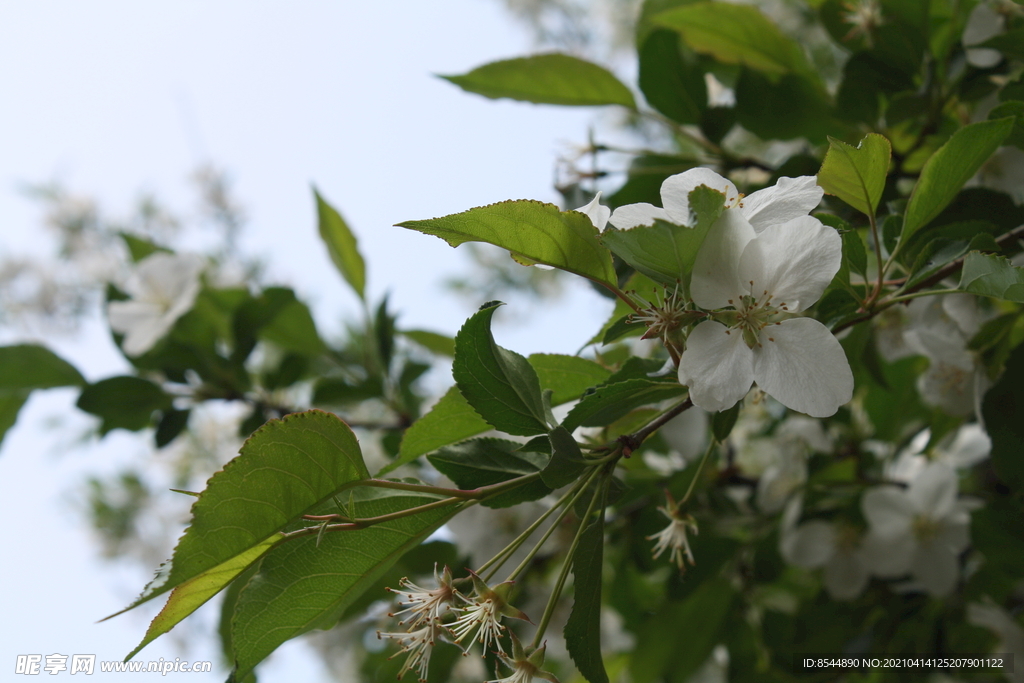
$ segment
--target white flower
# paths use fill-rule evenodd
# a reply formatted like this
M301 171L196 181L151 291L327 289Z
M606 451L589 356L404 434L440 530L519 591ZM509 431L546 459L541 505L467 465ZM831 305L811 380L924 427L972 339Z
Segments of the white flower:
M657 508L669 519L669 524L658 533L647 537L647 541L657 539L653 552L653 558L658 559L665 550L670 550L669 560L676 564L680 571L685 571L684 555L691 565L695 565L695 560L688 539L688 530L698 534L698 528L694 519L688 515L682 515L671 495L666 493L668 501L666 506Z
M575 209L575 211L583 213L588 216L595 227L600 231L604 230L611 214L611 209L600 204L602 192L597 192L594 198L587 205Z
M468 635L473 634L470 638L470 645L475 638L482 644L485 656L491 642L496 645L500 653L504 652L501 641L501 637L507 628L499 622L502 616L506 616L528 620L525 614L508 603L508 597L512 587L512 582L505 582L492 588L471 571L470 576L474 585L474 595L471 599L463 598L467 604L462 607L451 608L460 616L452 623L447 626L452 633L456 644L460 644Z
M123 347L125 353L130 356L138 356L152 348L171 328L178 319L191 309L200 290L199 276L205 265L205 261L197 255L185 254L180 255L157 252L140 261L124 286L124 291L131 296L130 300L109 302L108 315L112 330L124 334Z
M758 233L771 224L787 221L798 216L805 216L819 204L824 191L817 186L815 177L781 178L775 186L755 192L742 198L732 182L709 169L698 167L669 177L662 183L661 192L663 209L647 203L630 204L620 207L613 212L609 221L618 228L626 229L640 225L652 225L656 219L683 225L691 225L694 221L689 205L689 192L703 185L725 194L725 208L736 208Z
M894 487L878 487L865 492L861 502L862 511L870 526L863 548L865 561L873 574L883 578L894 578L910 572L913 581L904 587L923 590L934 596L944 596L954 588L959 575L959 554L969 546L970 507L967 502L957 500L958 481L955 472L944 463L929 463L905 490Z
M1019 663L1024 654L1024 630L1011 614L993 603L968 603L966 612L967 622L973 625L987 628L998 636L999 641L992 651L994 653L1012 653ZM1024 682L1024 669L1018 666L1011 674L1004 669L1004 674L1008 680L1018 683Z
M901 451L894 460L888 463L885 468L885 474L888 479L899 482L910 483L918 477L930 461L943 463L954 469L970 468L988 457L991 450L991 439L978 423L970 423L962 426L955 432L945 437L931 450L930 459L926 449L931 437L930 429L924 429L913 438L907 448Z
M789 563L807 569L824 568L824 584L831 597L838 600L850 600L856 598L867 585L869 574L861 552L860 535L853 527L833 523L822 520L811 520L793 528L784 526L780 535L780 552Z
M416 670L419 683L426 683L430 657L437 639L443 634L443 629L435 622L429 622L423 627L407 632L384 633L377 631L378 639L385 638L394 639L401 645L401 649L388 659L396 657L403 653L408 653L408 657L398 675L399 680L407 671Z
M398 601L402 604L407 605L404 609L388 614L392 618L409 612L413 617L410 627L415 628L425 622L430 623L437 622L450 608L454 601L457 594L452 585L452 576L447 566L439 576L435 563L434 576L438 589L425 589L403 577L399 583L402 590L386 589L399 595ZM399 625L405 625L407 621L398 621Z
M560 683L553 673L541 670L545 660L546 644L539 648L527 654L527 650L523 648L515 634L510 632L513 645L513 654L511 658L503 653L498 655L504 665L513 670L512 674L504 678L485 681L485 683L531 683L536 678L544 679L552 683Z
M968 18L962 37L962 42L965 47L979 44L1001 33L1004 27L1004 17L987 4L983 2L975 6ZM1002 57L1001 53L997 50L989 48L966 49L966 60L973 66L980 68L986 68L993 67L1001 61Z
M808 195L820 197L821 188L809 189L804 179L782 179L777 186L753 194L734 208L726 209L710 230L696 258L691 285L692 300L704 310L732 308L714 315L718 320L701 322L690 334L679 367L679 381L689 387L693 403L709 411L725 411L745 396L753 383L787 407L815 417L828 417L852 397L853 378L845 353L833 334L822 324L810 318L789 318L816 303L841 265L842 250L839 233L806 214L811 207Z

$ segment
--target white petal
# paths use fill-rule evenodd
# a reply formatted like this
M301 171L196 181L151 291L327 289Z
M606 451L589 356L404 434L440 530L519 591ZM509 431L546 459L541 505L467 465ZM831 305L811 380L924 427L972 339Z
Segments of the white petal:
M937 544L932 544L918 546L911 564L911 571L914 577L925 589L928 593L936 597L941 597L949 594L954 588L959 575L959 565L957 557L947 549Z
M759 335L760 345L754 349L754 378L760 388L786 406L814 417L832 416L838 409L852 398L854 380L845 353L835 336L821 322L808 318L795 318L764 328Z
M982 427L976 423L972 423L960 428L951 443L947 446L939 449L939 458L956 468L970 467L987 458L991 450L991 440Z
M861 501L861 509L870 526L871 535L881 538L902 538L910 535L912 523L916 511L905 492L893 486L872 488L865 492Z
M770 226L787 222L795 218L806 216L819 204L824 193L823 189L817 185L816 176L804 176L796 178L781 177L774 186L757 191L741 200L740 205L742 211L755 230L759 233Z
M729 300L737 301L740 296L749 293L749 288L739 276L740 255L755 236L755 232L738 209L727 209L710 229L695 259L691 285L691 296L698 306L710 310L731 306Z
M612 210L608 207L600 204L601 192L598 192L592 200L586 205L574 210L585 214L589 217L592 223L599 231L603 231L607 224Z
M794 531L783 536L780 543L780 551L783 557L790 563L808 569L824 566L836 552L836 534L833 525L821 520L812 520L801 525Z
M626 229L643 225L653 225L656 220L672 221L665 210L648 203L636 203L619 207L611 214L609 220L615 228Z
M753 281L749 291L755 298L767 292L773 295L772 305L780 306L785 303L790 311L802 311L818 300L841 266L842 252L841 238L836 231L809 215L780 224L774 224L765 229L749 242L741 257L739 271L742 282Z
M953 512L956 501L958 486L958 480L954 471L944 463L933 462L926 466L921 473L910 485L906 493L908 498L917 512L925 514L932 520L941 520Z
M951 554L958 555L970 545L970 519L969 514L963 513L952 519L947 519L940 527L934 539L935 543L947 549Z
M861 554L865 567L871 574L884 578L893 578L907 573L910 568L916 548L916 544L911 535L892 537L878 536L872 532L865 537L861 547Z
M744 397L749 390L753 381L753 354L743 341L741 334L713 321L704 321L693 330L687 340L687 344L679 365L679 381L690 388L690 396L694 404L708 411L721 411L731 407Z
M689 195L691 191L702 185L721 192L725 195L725 207L734 206L739 197L738 190L732 182L709 169L698 167L669 177L663 183L661 189L662 204L672 218L673 222L683 225L693 225L694 221L691 216L689 205Z
M825 566L824 576L825 586L831 597L837 600L851 600L859 596L867 584L869 576L860 552L837 551Z

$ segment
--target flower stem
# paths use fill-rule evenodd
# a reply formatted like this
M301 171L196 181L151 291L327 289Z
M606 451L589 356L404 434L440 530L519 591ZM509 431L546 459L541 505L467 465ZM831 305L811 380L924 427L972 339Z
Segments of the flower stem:
M703 456L695 473L683 498L679 504L680 506L686 503L690 498L694 490L696 481L698 480L702 472L704 466L712 451L718 442L713 438L711 438Z
M532 645L533 649L539 647L563 588L569 571L573 562L575 552L583 532L588 525L589 519L599 497L603 495L607 478L596 486L586 512L583 516L576 534L568 550L554 589L550 595L543 615L539 624Z

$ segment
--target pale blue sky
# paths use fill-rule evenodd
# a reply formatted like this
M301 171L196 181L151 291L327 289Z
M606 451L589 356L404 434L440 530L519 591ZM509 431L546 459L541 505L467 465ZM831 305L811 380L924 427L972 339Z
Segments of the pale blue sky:
M269 259L273 278L292 284L314 304L318 320L336 320L356 313L355 301L333 270L315 232L311 182L342 211L354 229L368 263L370 292L375 299L388 289L405 325L454 333L470 310L438 286L442 278L466 265L460 253L439 240L390 226L402 220L434 217L509 198L558 199L551 185L555 158L570 143L582 141L597 112L491 101L468 95L430 74L462 72L485 62L530 52L530 36L490 0L284 2L179 0L175 2L0 0L0 87L5 104L0 115L0 250L12 253L42 249L41 210L18 191L20 183L58 180L116 212L127 213L140 190L154 191L174 207L192 202L185 178L200 162L212 161L232 173L237 194L252 220L242 246ZM137 644L157 606L98 625L94 621L121 608L141 589L147 573L105 565L68 496L84 472L105 471L150 454L137 438L121 433L85 447L69 444L69 431L48 428L50 416L68 413L72 426L88 424L73 408L74 391L58 390L33 397L0 449L0 512L9 530L0 575L0 610L6 625L0 644L0 671L11 672L17 654L96 653L99 659L120 659ZM498 342L520 352L572 352L592 334L611 306L581 285L542 312L515 311L519 324L498 329ZM44 339L95 381L125 368L100 325L92 323L75 339ZM289 644L264 669L260 681L317 680L322 673L304 657L301 645ZM177 657L170 642L155 642L140 654L143 660Z

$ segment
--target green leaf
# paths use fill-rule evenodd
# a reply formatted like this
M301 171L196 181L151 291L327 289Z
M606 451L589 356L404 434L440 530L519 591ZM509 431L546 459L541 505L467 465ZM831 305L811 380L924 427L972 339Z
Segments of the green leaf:
M676 122L686 124L700 124L707 105L707 94L703 71L695 64L686 63L680 50L679 37L675 32L659 28L648 35L639 52L639 86L649 104L661 113Z
M455 342L451 337L434 332L423 330L407 330L399 333L402 335L430 351L436 354L450 357L454 357Z
M326 351L326 346L319 335L308 307L300 301L296 300L285 304L269 323L260 329L259 336L263 339L273 343L285 350L309 356L316 356Z
M317 205L319 232L337 269L361 299L365 299L365 263L358 249L357 240L340 213L324 200L314 187L314 193Z
M765 140L807 138L816 144L825 142L826 135L837 128L827 94L817 81L796 73L787 73L774 80L769 76L750 68L742 68L735 87L736 104L734 108L737 122L749 131Z
M219 565L198 575L176 587L172 592L165 605L153 620L141 643L125 657L125 661L130 660L147 645L158 637L166 633L232 582L236 577L257 561L281 539L282 535L276 534Z
M541 473L541 478L546 485L553 489L561 488L576 480L582 473L585 467L585 463L581 449L569 431L564 426L558 426L551 431L548 436L552 447L552 457Z
M382 397L384 390L383 383L379 377L373 376L354 384L350 383L345 380L332 378L324 379L317 383L314 390L313 403L327 405L343 405L360 402L374 398Z
M1024 101L1013 100L1003 102L992 109L987 118L990 120L1008 117L1014 117L1015 123L1011 132L1004 141L1004 145L1013 145L1024 150Z
M168 409L163 412L157 427L155 435L155 443L158 448L162 448L172 442L187 426L190 414L190 410L180 410Z
M854 208L871 217L875 216L885 185L891 154L891 145L883 135L870 133L855 147L829 136L829 149L817 177L818 183L828 194L834 195Z
M715 440L720 443L724 442L734 427L738 418L740 403L736 403L732 408L715 413L712 418L711 430Z
M637 378L605 385L584 396L563 421L563 426L570 432L580 426L603 426L615 421L635 408L679 396L687 390L673 378L658 380Z
M489 63L462 75L440 76L466 91L494 99L505 98L536 103L577 106L586 106L616 104L632 109L636 108L633 96L629 89L610 72L601 66L564 54L550 53Z
M856 230L850 230L841 234L842 244L843 259L849 270L858 274L866 278L867 266L867 253L863 242L860 236Z
M631 658L630 670L634 683L653 683L669 673L671 681L686 681L702 665L723 636L723 630L736 592L725 578L715 578L704 582L683 602L666 602L657 613L649 618L638 634L636 647ZM686 634L685 647L680 647L677 639L665 634Z
M539 472L547 463L547 457L541 454L518 450L523 444L496 438L481 438L442 448L427 458L436 469L451 479L460 489L469 490L503 482L522 476ZM552 491L543 481L537 480L484 501L483 506L495 508L509 507L524 502L540 499Z
M906 243L916 231L925 226L951 202L965 182L973 176L1013 129L1014 118L1004 118L999 120L974 123L960 129L927 160L910 198L905 215L901 243Z
M1004 257L976 252L970 252L965 258L959 288L965 292L1017 302L1024 303L1024 268L1014 266Z
M1005 371L997 383L987 391L982 402L982 413L986 430L992 442L991 456L993 467L1001 480L1018 494L1024 491L1024 460L1021 456L1024 451L1024 422L1020 419L1024 411L1024 345L1020 345L1011 353L1006 363Z
M316 409L267 422L245 442L239 455L213 476L192 509L192 523L180 540L170 563L164 565L139 598L126 609L130 609L174 588L255 547L297 520L312 507L369 477L356 439L349 427L335 415Z
M452 386L431 410L408 428L402 438L398 458L379 472L377 476L384 475L400 466L411 462L420 456L434 451L443 446L456 443L490 430L491 426L472 408L456 386Z
M639 226L622 231L609 226L601 236L601 241L614 253L638 271L659 282L670 285L680 282L687 288L697 253L711 227L724 210L725 195L704 185L691 190L689 195L693 227L681 226L657 220L653 226Z
M555 205L529 200L502 202L435 219L403 222L399 226L439 237L454 247L466 242L476 241L489 243L508 250L517 261L525 265L541 263L574 273L612 287L616 285L617 279L610 254L598 239L599 232L587 215L576 211L561 212Z
M1000 51L1007 55L1020 59L1024 59L1024 28L1016 28L990 38L979 44L971 47L983 47L995 49Z
M810 68L799 45L785 35L755 7L724 2L699 2L669 10L654 17L652 22L679 32L690 47L699 53L710 54L722 63L745 65L771 75L780 75L791 72L810 73Z
M147 239L125 232L120 232L119 234L129 251L132 262L136 263L150 255L157 252L172 253L169 249L162 247Z
M500 302L490 302L470 318L456 335L456 350L452 370L457 386L470 405L492 426L509 434L531 436L548 431L539 381L536 373L525 358L496 344L490 330L491 319Z
M232 643L236 656L236 665L231 680L240 680L280 645L290 639L316 628L332 628L350 603L356 600L408 551L416 546L457 512L461 506L453 505L387 521L363 529L325 533L319 540L313 535L289 541L276 548L263 559L258 573L241 592L232 625ZM382 516L437 501L438 497L392 491L374 491L357 501L359 518Z
M151 425L153 411L170 408L172 400L159 386L147 380L131 376L120 376L106 379L88 386L82 391L76 404L79 409L102 418L100 430L103 434L117 428L136 431Z
M556 406L578 398L588 389L604 383L612 373L594 361L574 356L551 354L533 354L527 359L537 373L542 390L552 390L551 405Z
M0 392L0 442L1 444L6 433L16 422L18 413L28 398L28 391L23 392Z
M82 386L87 383L80 373L71 365L43 346L27 345L0 347L0 392L40 389L65 386Z
M608 683L609 679L601 654L601 608L604 537L604 515L599 515L582 533L572 560L574 594L572 610L564 628L566 648L581 674L591 683Z

